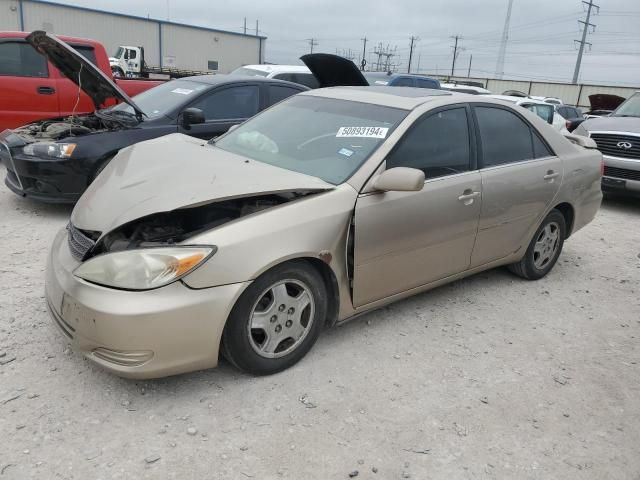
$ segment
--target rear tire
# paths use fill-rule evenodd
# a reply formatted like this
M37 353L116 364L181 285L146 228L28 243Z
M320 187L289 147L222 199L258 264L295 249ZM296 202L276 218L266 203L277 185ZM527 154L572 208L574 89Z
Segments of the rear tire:
M547 275L551 270L555 264L562 250L566 233L566 225L564 217L560 211L554 209L547 215L534 235L523 258L519 262L509 265L508 269L513 273L528 280L537 280Z
M117 67L116 68L112 68L112 74L114 78L124 78L124 73L121 68Z
M325 323L327 312L327 294L324 282L320 274L310 265L303 261L292 261L276 267L257 278L239 298L230 315L225 326L222 338L222 351L226 359L240 370L256 375L270 375L291 367L306 355L316 341Z

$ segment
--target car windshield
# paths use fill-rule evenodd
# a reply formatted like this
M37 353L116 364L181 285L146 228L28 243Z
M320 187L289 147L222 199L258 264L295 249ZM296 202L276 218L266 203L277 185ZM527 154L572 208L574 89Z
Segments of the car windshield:
M210 85L193 81L180 79L182 80L172 80L145 91L133 97L134 102L145 114L150 119L154 119L166 115L177 107L196 96L204 90L210 88ZM109 112L126 112L134 115L133 108L124 102L108 109Z
M376 105L310 96L296 96L283 102L248 121L216 141L214 145L219 148L258 161L316 177L336 185L346 181L384 141L409 112L404 110Z
M268 73L269 72L244 67L240 67L232 71L231 74L237 74L250 76L254 76L267 77Z
M640 117L640 94L636 93L619 106L610 116L627 117Z
M114 56L114 58L119 59L121 58L124 52L124 48L119 46Z

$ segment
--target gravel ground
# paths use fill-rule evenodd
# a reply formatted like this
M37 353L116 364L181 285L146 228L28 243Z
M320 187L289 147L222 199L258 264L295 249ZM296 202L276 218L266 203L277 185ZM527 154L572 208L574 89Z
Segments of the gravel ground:
M557 266L547 278L537 282L521 281L500 268L391 305L325 333L307 357L292 369L271 377L255 378L241 374L225 363L218 369L153 381L127 381L105 373L70 350L47 316L43 295L43 272L47 250L54 233L68 221L69 207L42 205L19 198L1 186L0 197L0 479L163 479L337 479L353 477L368 479L465 479L488 478L547 479L640 479L640 242L640 201L607 200L596 220L569 240Z

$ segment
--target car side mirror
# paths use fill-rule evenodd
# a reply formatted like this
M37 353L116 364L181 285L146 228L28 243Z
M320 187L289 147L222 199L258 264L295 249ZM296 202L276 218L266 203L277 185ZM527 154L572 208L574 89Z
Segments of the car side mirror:
M396 167L386 170L375 178L372 185L375 190L382 191L419 191L423 188L425 180L425 176L424 172L418 169L405 167Z
M205 119L203 111L197 108L188 108L182 111L182 116L181 120L182 126L186 129L190 129L190 126L196 124L201 124L205 122Z

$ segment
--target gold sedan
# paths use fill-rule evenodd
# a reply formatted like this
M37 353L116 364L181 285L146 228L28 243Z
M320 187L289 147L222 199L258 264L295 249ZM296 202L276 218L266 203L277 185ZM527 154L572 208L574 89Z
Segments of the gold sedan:
M491 99L442 91L393 87L342 87L304 92L273 107L209 143L177 133L122 149L77 203L69 224L54 240L47 267L46 296L55 324L86 357L118 375L135 378L158 377L217 366L220 353L238 368L257 375L278 372L302 359L324 329L366 311L480 271L505 265L522 278L534 280L545 276L555 265L565 240L593 219L601 203L601 155L587 137L565 138L531 112Z

